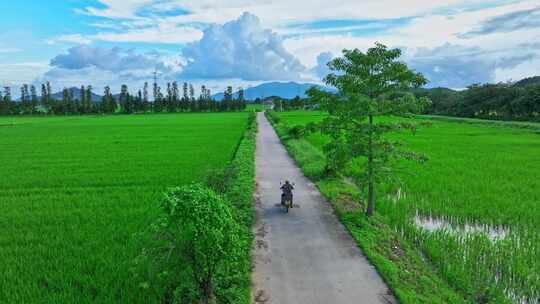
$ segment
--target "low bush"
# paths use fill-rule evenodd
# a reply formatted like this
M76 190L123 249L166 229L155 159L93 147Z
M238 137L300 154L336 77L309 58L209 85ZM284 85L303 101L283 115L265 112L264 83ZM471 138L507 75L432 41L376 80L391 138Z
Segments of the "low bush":
M232 275L236 267L235 263L230 263L239 256L240 249L243 245L240 236L240 227L235 219L229 203L221 196L217 194L212 190L200 184L193 184L172 189L167 192L162 203L163 214L153 227L156 235L160 241L155 253L162 268L160 275L169 277L175 286L172 301L176 303L193 303L199 301L203 304L221 302L227 297L223 290L219 288L221 280Z
M280 123L281 120L280 119L275 113L276 112L268 111L266 113L267 118L269 118L269 119L272 123L276 124Z
M234 182L237 175L237 167L230 164L223 169L219 169L209 170L206 176L205 184L212 189L218 193L224 195Z
M310 122L306 124L304 128L305 128L306 135L308 133L313 133L319 131L320 131L321 128L319 124L314 122Z
M293 138L296 139L298 139L304 136L306 130L305 129L303 125L296 125L288 129L288 135Z

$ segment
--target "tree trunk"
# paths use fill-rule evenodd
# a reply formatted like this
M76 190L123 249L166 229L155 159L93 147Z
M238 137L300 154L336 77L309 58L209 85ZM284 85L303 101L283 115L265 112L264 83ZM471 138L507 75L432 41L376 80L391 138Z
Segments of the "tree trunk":
M368 200L366 214L369 216L373 215L374 209L374 188L373 155L373 115L369 114L369 131L368 154Z
M214 296L213 291L212 280L212 276L210 273L203 283L202 289L203 293L201 301L202 304L209 304L211 303Z

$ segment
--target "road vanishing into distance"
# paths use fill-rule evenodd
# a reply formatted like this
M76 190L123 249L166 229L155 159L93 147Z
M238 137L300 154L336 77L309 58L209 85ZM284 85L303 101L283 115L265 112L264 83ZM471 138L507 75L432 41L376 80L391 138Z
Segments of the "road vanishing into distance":
M257 137L256 170L257 191L255 195L257 214L254 230L255 235L254 252L255 270L253 276L253 303L293 304L336 304L353 303L358 304L397 303L375 269L368 261L345 228L337 218L328 202L322 196L314 184L308 180L287 153L274 130L262 112L258 114L259 131ZM293 209L287 214L279 207L280 197L280 182L287 179L295 183L294 200L298 208Z

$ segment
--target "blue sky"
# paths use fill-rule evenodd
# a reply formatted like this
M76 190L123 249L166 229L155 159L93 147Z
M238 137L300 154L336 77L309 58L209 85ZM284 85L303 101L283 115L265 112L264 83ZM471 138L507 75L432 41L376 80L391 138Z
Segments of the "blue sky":
M431 81L430 86L443 86L459 88L475 83L515 80L540 73L540 42L540 13L540 4L535 0L513 1L497 0L486 1L454 0L425 1L421 0L402 1L386 0L293 1L285 0L260 1L238 0L219 1L211 0L50 0L0 1L0 85L18 86L23 83L51 82L55 88L91 84L98 88L108 84L117 90L124 82L134 89L151 80L154 71L158 72L160 81L190 81L197 85L206 84L216 91L221 90L227 85L248 86L270 81L320 82L325 72L325 62L345 48L358 48L364 50L378 42L403 49L403 61L427 76Z

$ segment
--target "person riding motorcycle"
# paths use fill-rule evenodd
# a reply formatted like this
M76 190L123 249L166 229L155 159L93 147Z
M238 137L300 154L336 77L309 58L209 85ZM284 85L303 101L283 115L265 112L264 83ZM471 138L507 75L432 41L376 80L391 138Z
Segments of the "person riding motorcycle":
M282 191L281 200L281 204L284 205L285 205L286 202L290 202L292 204L293 199L293 195L292 190L294 190L294 186L287 180L280 188Z

